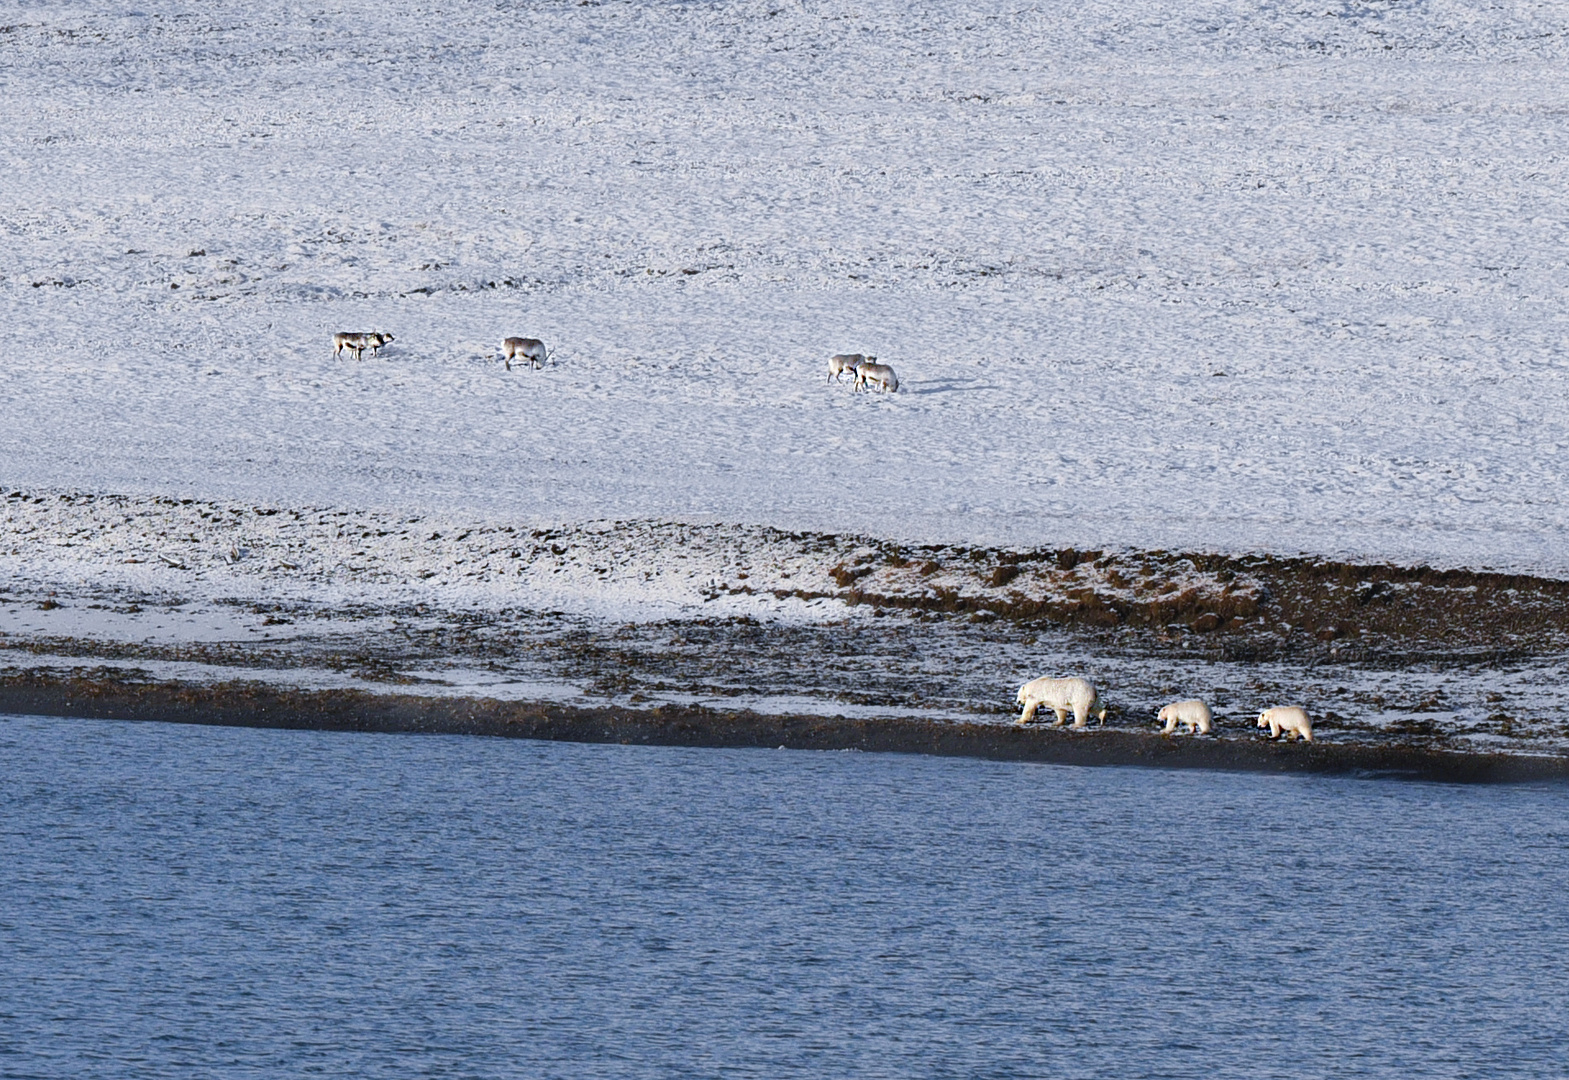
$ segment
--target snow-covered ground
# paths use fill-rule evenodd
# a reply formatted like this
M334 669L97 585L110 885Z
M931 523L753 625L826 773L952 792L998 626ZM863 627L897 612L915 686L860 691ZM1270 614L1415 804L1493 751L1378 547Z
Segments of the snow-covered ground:
M621 518L763 525L931 541L1296 551L1569 572L1563 496L1568 435L1569 6L1562 3L795 3L218 3L0 3L0 481L32 490L157 494L541 525ZM905 389L881 398L824 383L828 355L872 352L898 369ZM557 352L546 371L502 370L495 353L509 334L542 336ZM382 328L397 339L378 359L333 360L331 333Z
M741 2L83 3L0 3L0 671L93 671L490 696L1006 720L1013 685L1045 670L1082 670L1116 689L1130 721L1168 696L1203 692L1240 724L1266 699L1315 701L1331 738L1422 724L1475 746L1561 747L1563 657L1539 641L1508 662L1467 654L1398 666L1205 659L1012 625L910 620L824 598L857 581L883 594L1043 598L1129 588L1113 567L1040 563L998 585L973 546L1287 552L1569 575L1564 488L1569 441L1569 3L861 3ZM898 395L859 394L825 380L829 355L872 352L900 373ZM545 370L503 370L498 349L507 335L540 336L555 350ZM377 329L396 336L379 357L333 358L332 332ZM1170 587L1223 600L1255 587L1196 567ZM936 570L908 544L955 544Z

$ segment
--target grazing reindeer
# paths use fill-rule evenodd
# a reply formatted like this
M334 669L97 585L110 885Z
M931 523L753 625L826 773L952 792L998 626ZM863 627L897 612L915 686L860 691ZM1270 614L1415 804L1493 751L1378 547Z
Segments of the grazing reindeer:
M507 337L504 342L503 348L506 370L511 370L513 358L520 358L530 363L531 368L542 368L549 356L543 343L538 339L518 337Z
M898 377L890 366L873 362L874 358L868 358L855 366L854 370L856 377L854 389L859 392L865 385L876 384L881 391L897 392L899 385Z
M378 355L380 346L394 341L393 335L373 332L365 332L357 333L341 332L334 335L335 355L336 359L345 348L353 352L356 360L360 360L365 349L370 348L374 355Z
M841 354L831 357L829 363L829 380L837 382L842 374L847 373L854 375L855 369L860 363L868 361L875 361L876 357L870 357L859 354Z

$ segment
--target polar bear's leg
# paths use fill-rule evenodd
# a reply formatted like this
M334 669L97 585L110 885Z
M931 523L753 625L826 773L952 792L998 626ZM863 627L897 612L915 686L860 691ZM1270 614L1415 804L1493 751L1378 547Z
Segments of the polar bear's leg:
M1029 700L1026 705L1024 711L1016 723L1020 726L1028 725L1034 716L1040 704L1038 700Z
M1056 727L1060 727L1066 722L1067 714L1067 708L1063 705L1055 704L1052 706L1056 719L1052 726Z
M1074 703L1074 720L1073 729L1077 730L1084 729L1087 725L1089 710L1088 706L1081 703Z

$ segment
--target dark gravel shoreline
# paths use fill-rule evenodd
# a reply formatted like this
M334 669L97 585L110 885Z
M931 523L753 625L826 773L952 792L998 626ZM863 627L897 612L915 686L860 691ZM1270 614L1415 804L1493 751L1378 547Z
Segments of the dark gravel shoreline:
M1051 728L893 719L855 720L838 717L776 715L665 705L655 708L584 707L351 691L299 691L252 683L204 685L26 674L0 679L0 713L306 730L471 735L596 743L910 753L1080 765L1105 765L1333 774L1465 783L1526 782L1569 779L1569 756L1530 756L1459 752L1410 746L1325 742L1287 745L1254 738L1167 737L1123 728L1074 732Z

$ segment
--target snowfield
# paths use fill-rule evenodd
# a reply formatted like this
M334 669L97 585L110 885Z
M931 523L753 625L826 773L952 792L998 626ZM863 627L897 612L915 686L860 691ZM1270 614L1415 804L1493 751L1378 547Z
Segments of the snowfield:
M0 3L0 304L0 478L15 488L184 497L545 526L609 519L745 524L937 542L1284 551L1569 573L1563 495L1569 434L1566 5L1423 3L703 3L149 3ZM829 354L871 352L900 373L899 395L856 395L825 382ZM501 369L503 336L541 336L558 363L540 372ZM333 360L331 333L365 328L397 335L380 359Z
M1250 658L1181 642L1253 619L1266 593L1242 573L1180 570L1166 586L1191 609L1173 625L1094 640L1066 630L896 610L899 597L1066 604L1169 594L1139 566L1176 566L1169 552L1276 553L1569 576L1564 494L1569 443L1569 3L1337 2L1323 3L735 2L85 3L0 3L0 673L114 671L188 680L266 677L305 687L379 686L538 700L672 701L782 711L1007 719L1016 684L1050 669L1109 681L1134 725L1158 702L1205 693L1243 734L1260 704L1316 702L1330 740L1386 731L1543 753L1562 751L1563 644L1501 618L1495 643L1356 666L1341 627L1258 619L1258 633L1325 644ZM899 373L898 394L859 394L826 380L829 356L872 353ZM555 352L544 370L502 367L503 338L541 337ZM333 358L335 331L392 333L379 357ZM1005 564L1002 549L1092 549L1105 560ZM1415 606L1409 594L1369 583L1360 603ZM845 603L864 584L887 610Z

